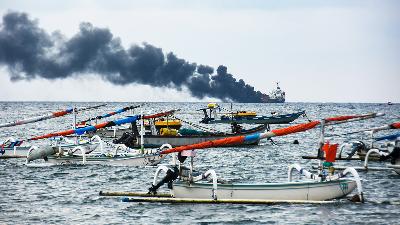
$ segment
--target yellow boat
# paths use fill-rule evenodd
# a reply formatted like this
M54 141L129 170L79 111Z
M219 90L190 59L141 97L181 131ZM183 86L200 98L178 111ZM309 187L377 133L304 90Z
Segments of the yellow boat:
M160 130L162 128L170 128L178 130L181 128L182 124L180 120L175 120L177 119L172 120L168 120L164 119L165 120L159 120L155 121L155 126L157 130Z

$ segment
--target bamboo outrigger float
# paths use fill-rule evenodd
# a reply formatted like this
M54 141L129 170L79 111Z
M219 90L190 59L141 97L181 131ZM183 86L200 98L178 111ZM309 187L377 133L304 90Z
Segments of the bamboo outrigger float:
M139 194L136 193L137 197L125 197L122 201L145 202L192 203L206 203L261 204L284 203L327 203L327 200L335 199L343 197L349 194L357 187L358 193L354 199L362 202L364 201L361 181L355 168L348 168L344 171L340 173L334 174L330 168L320 166L317 174L310 173L297 164L289 165L288 176L288 182L282 183L242 184L221 183L214 170L209 170L201 175L195 172L193 166L194 150L201 149L245 141L248 139L259 139L290 134L307 130L315 127L321 124L321 137L320 142L321 152L324 141L324 126L334 124L371 118L378 116L378 114L363 115L347 116L328 118L321 121L317 121L274 130L254 135L245 136L212 141L168 149L160 152L160 154L166 154L177 153L177 160L169 167L162 165L157 168L152 184L147 195ZM171 192L170 197L158 196L157 192L158 188L167 182ZM295 170L312 181L292 181L292 172ZM185 167L183 163L187 157L191 157L190 167ZM158 182L158 176L162 171L166 173L166 176ZM327 157L331 158L332 154L328 145L328 150L324 149L326 151ZM353 179L345 178L349 174L353 175ZM113 196L118 195L115 193L108 193ZM101 195L107 195L107 193L102 192ZM208 182L207 179L211 179L212 183ZM150 193L154 196L149 197Z
M40 121L46 120L48 119L60 117L79 111L83 111L91 109L95 109L106 105L107 104L102 104L100 105L92 106L84 108L79 109L71 108L61 111L54 112L50 113L40 116L24 119L6 123L2 124L0 124L0 128L16 126L30 123L34 123Z

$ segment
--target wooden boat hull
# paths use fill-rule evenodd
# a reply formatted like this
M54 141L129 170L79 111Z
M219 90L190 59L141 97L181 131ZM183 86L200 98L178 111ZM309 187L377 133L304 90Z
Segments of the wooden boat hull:
M225 138L245 135L249 135L264 131L268 128L266 125L262 125L242 133L232 134L223 134L201 135L185 135L173 136L151 135L144 135L144 148L157 148L165 144L169 144L173 147L175 147L194 144L202 142L220 139ZM96 134L103 138L112 138L109 136L114 135L114 131L101 131ZM259 142L259 140L253 140L248 142L243 143L233 146L253 145L257 145ZM134 144L133 148L140 148L140 137L137 137L136 141ZM123 132L117 130L116 135L121 135L116 137L122 136ZM128 131L124 130L126 132Z
M98 165L122 166L150 166L157 165L166 155L155 155L151 154L151 155L124 156L115 157L99 156L92 156L88 155L84 164L82 156L74 156L48 157L48 163L59 165L77 164Z
M290 114L271 116L266 116L244 117L231 118L221 119L207 119L200 121L203 123L211 124L220 123L229 123L229 124L234 122L239 124L243 123L250 124L286 124L292 122L298 118L306 112L303 112L305 111Z
M257 184L218 184L217 191L217 199L242 199L265 200L304 200L320 201L334 199L343 197L352 192L356 187L356 181L349 179L340 179L340 180L320 182L301 182L279 183ZM179 182L174 184L170 194L177 198L208 199L212 198L212 183L198 183L190 184Z

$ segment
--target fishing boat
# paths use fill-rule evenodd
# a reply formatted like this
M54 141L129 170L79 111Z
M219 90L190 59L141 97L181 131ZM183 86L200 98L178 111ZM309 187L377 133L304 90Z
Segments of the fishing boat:
M240 183L219 183L218 178L214 170L208 170L206 173L195 176L190 172L187 177L180 175L177 181L172 182L171 194L171 202L173 198L178 202L186 200L188 201L209 200L210 203L217 203L220 201L230 203L238 203L242 202L246 203L254 201L254 203L266 201L299 201L303 202L312 201L322 201L340 198L349 194L358 186L359 195L362 196L362 186L358 174L354 169L350 168L346 171L336 176L330 176L322 177L317 174L313 174L301 168L298 164L289 166L288 178L288 182L278 183L262 183L258 184ZM299 171L302 175L306 175L309 178L320 178L309 181L292 181L292 172L294 169ZM157 170L153 181L159 180L156 178L162 169L167 175L172 174L177 170L181 174L186 174L181 170L171 169L161 165ZM149 190L149 194L157 195L156 189L170 179L163 179L159 183L154 182ZM353 174L355 179L342 178L349 173ZM141 199L136 199L129 198L124 201L141 201ZM193 172L193 167L188 170ZM211 178L212 183L206 178Z
M27 158L27 164L34 160L43 159L48 163L57 165L62 164L96 164L119 165L137 166L142 165L155 165L164 157L151 151L144 151L142 148L140 151L134 150L122 145L113 145L113 148L105 148L102 139L96 135L91 138L91 140L98 140L101 149L88 149L84 146L79 144L71 150L59 145L58 146L50 145L39 147L32 147L28 153ZM149 119L164 116L172 113L175 111L173 110L165 112L151 115L137 115L112 121L107 121L99 124L73 129L51 133L30 138L29 140L36 140L45 139L62 136L75 135L81 136L89 132L94 132L97 130L124 124L134 123L140 119Z
M55 112L47 113L43 115L24 119L6 123L0 124L0 128L8 127L12 127L26 124L33 123L64 116L73 113L76 120L76 113L94 109L96 109L104 106L107 104L101 104L99 105L92 106L81 108L71 108L64 110ZM26 142L30 140L20 140L10 137L3 141L0 145L0 159L15 158L25 158L27 154L32 146ZM69 147L70 143L65 143L65 147Z
M101 192L101 195L108 195L115 196L122 195L137 196L135 197L124 197L122 201L131 202L154 202L187 203L213 203L254 204L266 204L283 202L298 203L321 203L328 200L340 198L350 194L356 187L358 192L354 200L364 201L361 181L357 172L354 168L348 168L342 172L334 174L334 170L329 167L321 166L316 174L307 171L297 164L290 165L288 172L288 182L278 183L246 184L226 183L220 182L214 170L209 170L201 175L195 172L193 165L193 159L196 155L194 150L196 150L239 142L241 142L251 139L258 139L286 135L311 129L319 125L321 128L321 133L320 144L324 142L324 126L331 125L351 121L372 118L377 116L377 114L370 114L366 115L359 115L328 118L321 121L312 121L307 123L274 130L254 135L230 138L168 149L161 151L160 154L177 154L172 166L168 167L164 165L157 167L153 181L148 193L125 193ZM323 148L326 154L326 164L331 164L332 156L335 157L337 146L332 155L332 148L328 144L328 148ZM303 180L292 182L292 173L295 169L302 175L311 180L308 181ZM167 182L170 189L170 194L158 194L157 189ZM191 158L189 167L182 165L187 157ZM167 175L158 182L158 176L163 170ZM344 178L350 174L354 177L352 178Z
M86 147L88 151L92 151L96 149L102 142L95 141L100 137L94 136L90 139L74 139L74 140L64 137L49 138L50 143L48 144L51 146L64 148L62 149L66 150L70 150L78 146ZM0 145L1 147L0 154L0 158L26 158L28 152L35 146L29 145L23 145L24 141L15 140L14 138L10 137L4 143Z
M388 151L382 151L378 149L370 149L367 153L364 160L364 166L359 169L366 170L392 170L398 174L400 174L400 133L396 134L393 134L378 138L381 140L394 140L394 144L392 144L389 148L388 146ZM373 153L378 155L379 157L379 161L389 161L390 163L385 165L387 166L385 167L374 167L372 168L368 166L368 163L370 159L370 157Z
M249 124L286 124L292 122L300 117L300 116L305 114L305 111L301 111L293 113L287 114L279 114L273 113L272 115L264 116L260 116L255 113L257 112L249 111L245 111L227 112L218 117L218 114L221 110L220 106L215 103L209 103L206 108L199 109L204 112L204 116L200 123L210 124L221 123L227 123L232 124L230 123L244 124L242 123Z
M268 95L266 94L262 94L262 102L265 103L284 103L285 101L285 94L287 94L283 91L282 90L279 85L279 82L276 83L277 86L275 90L271 91Z
M207 131L202 131L185 128L178 130L170 128L152 129L150 128L143 132L145 133L142 137L138 127L119 130L102 130L95 133L103 138L109 138L120 137L113 142L115 143L124 144L132 148L157 148L166 143L167 143L174 147L182 146L202 142L215 140L223 138L254 134L269 129L269 125L262 125L249 129L240 129L234 128L234 131L230 133ZM248 142L229 145L230 146L257 145L260 140L249 140ZM131 124L131 126L138 126L135 124ZM151 124L155 124L153 121Z
M71 149L71 146L54 145L50 145L39 147L32 147L27 154L26 164L29 166L35 166L38 164L29 164L33 161L43 159L47 165L68 165L75 164L94 165L129 166L151 166L156 165L166 156L157 154L158 150L148 150L142 151L130 149L122 145L114 145L103 143L101 139L97 136L95 136L99 144L95 148L93 145L85 144L80 144L74 145L75 147Z
M352 159L358 159L364 161L367 154L369 150L374 149L378 150L383 153L388 154L389 152L389 148L394 144L390 142L386 142L383 144L375 144L378 142L385 140L393 139L393 135L386 136L382 137L373 137L377 132L385 130L391 130L400 129L400 122L396 122L390 124L378 127L361 130L351 132L342 134L338 134L334 136L347 136L352 134L361 133L363 132L369 135L369 141L355 141L347 142L343 143L341 147L338 155L338 159L343 159L347 160ZM369 155L369 161L381 161L381 155L375 152L371 152ZM347 153L347 157L342 157L343 153Z

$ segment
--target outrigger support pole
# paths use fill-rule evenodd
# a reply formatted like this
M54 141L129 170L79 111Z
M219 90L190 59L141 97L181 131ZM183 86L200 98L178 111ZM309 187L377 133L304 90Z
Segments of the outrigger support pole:
M140 142L141 146L140 150L143 155L144 149L144 139L143 141L144 135L144 122L143 115L143 111L141 108L141 118L140 123L141 123L140 138L141 136Z

